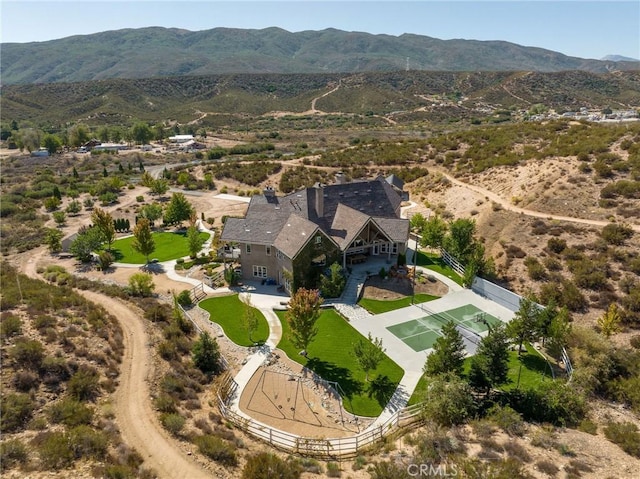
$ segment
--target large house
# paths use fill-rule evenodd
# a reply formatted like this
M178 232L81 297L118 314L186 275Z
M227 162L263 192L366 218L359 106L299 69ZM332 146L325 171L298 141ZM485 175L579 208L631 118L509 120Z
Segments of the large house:
M277 196L272 188L265 189L262 195L252 196L245 218L227 218L220 239L228 245L232 244L241 251L240 258L243 278L271 280L281 285L290 293L301 287L316 287L321 273L330 265L337 262L345 268L355 263L365 262L371 257L385 257L390 263L397 255L406 253L409 230L409 221L400 217L400 206L406 195L402 190L401 181L393 175L387 178L379 177L375 180L347 183L339 173L333 185L318 185L284 196Z

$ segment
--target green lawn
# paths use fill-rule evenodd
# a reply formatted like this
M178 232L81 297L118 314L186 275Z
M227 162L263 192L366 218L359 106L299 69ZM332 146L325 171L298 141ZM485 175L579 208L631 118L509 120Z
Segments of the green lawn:
M156 247L154 252L150 255L150 259L157 259L161 262L176 259L190 255L186 233L182 231L180 232L157 232L153 233L153 237ZM116 262L135 264L146 264L146 257L133 249L131 245L135 237L132 236L114 241L111 248ZM199 237L202 245L208 238L210 233L200 232Z
M508 382L499 389L506 391L512 390L518 387L518 375L520 375L519 388L523 390L534 389L543 382L553 378L549 364L535 351L531 345L525 343L526 349L519 358L517 351L509 351L509 363ZM409 405L417 403L421 401L428 384L427 378L423 374L409 401ZM465 360L463 374L465 375L470 371L471 359L470 357Z
M352 353L352 345L360 339L366 339L332 309L325 309L317 321L318 334L309 346L307 358L299 355L299 350L292 345L288 338L289 329L284 312L276 312L282 321L283 337L277 347L282 350L293 360L308 367L326 380L338 382L346 395L343 399L343 404L346 410L357 415L374 417L380 414L395 390L404 373L402 369L388 357L383 360L376 370L369 373L369 384L365 380L365 374L357 365Z
M206 299L199 303L200 307L210 313L210 320L220 325L229 339L240 346L252 346L256 343L264 343L269 335L269 328L267 320L259 310L253 308L258 318L258 328L253 334L250 341L247 329L243 323L243 319L245 314L245 306L239 298L237 294L230 295Z
M425 267L434 271L440 273L456 282L458 284L462 286L462 277L443 261L440 255L435 253L429 253L422 251L418 251L416 256L417 258L417 265Z
M403 308L415 303L421 303L430 301L440 298L437 296L430 295L423 293L414 295L413 302L411 296L393 300L382 300L368 299L364 298L359 301L358 304L374 315Z

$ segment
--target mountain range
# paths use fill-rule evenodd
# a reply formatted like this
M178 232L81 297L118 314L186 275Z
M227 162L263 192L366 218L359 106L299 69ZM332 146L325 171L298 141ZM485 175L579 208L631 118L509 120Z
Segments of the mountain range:
M600 73L623 70L640 70L640 62L583 59L540 48L523 46L503 41L447 40L412 34L396 36L343 31L335 29L292 33L275 27L260 30L220 28L194 32L175 28L150 27L135 29L127 29L75 36L43 42L21 43L1 43L2 85L17 84L71 82L120 78L125 79L239 73L348 73L374 71L420 70L429 71L527 71L550 72L578 70Z

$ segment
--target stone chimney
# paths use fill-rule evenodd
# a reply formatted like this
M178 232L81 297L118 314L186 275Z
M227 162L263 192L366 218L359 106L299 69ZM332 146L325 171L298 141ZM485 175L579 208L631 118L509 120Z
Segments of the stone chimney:
M345 183L345 177L344 173L340 171L341 172L337 172L335 176L335 183L340 185Z
M275 190L270 186L266 186L268 187L264 188L263 193L264 195L267 199L275 197Z

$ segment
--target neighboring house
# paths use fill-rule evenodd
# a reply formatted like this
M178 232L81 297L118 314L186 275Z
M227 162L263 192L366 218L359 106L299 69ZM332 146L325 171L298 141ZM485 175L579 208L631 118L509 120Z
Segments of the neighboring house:
M382 177L369 181L345 183L339 173L336 185L319 185L284 196L277 196L272 188L265 189L262 195L252 196L245 218L227 218L221 237L222 242L237 245L241 251L240 259L243 279L272 279L291 293L300 287L316 287L321 273L332 263L337 262L345 267L355 263L366 262L370 256L386 257L389 262L398 255L406 252L409 233L409 221L400 217L400 207L404 194L398 178L394 177L394 187Z

